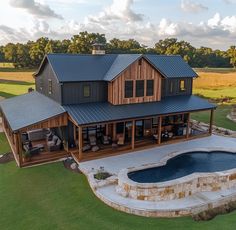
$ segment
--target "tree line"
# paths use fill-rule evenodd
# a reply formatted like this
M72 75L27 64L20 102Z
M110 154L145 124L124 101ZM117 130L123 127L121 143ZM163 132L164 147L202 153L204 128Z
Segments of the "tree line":
M175 38L168 38L157 42L154 47L151 48L141 44L134 39L122 40L115 38L107 42L107 40L104 34L94 33L89 33L85 31L71 37L71 39L57 40L50 39L46 37L42 37L34 41L29 41L25 44L19 43L9 43L4 46L0 46L0 62L12 62L16 68L35 68L39 66L45 54L52 53L69 53L74 54L78 53L83 54L87 54L92 52L92 44L96 42L105 44L106 53L135 53L169 55L181 55L185 61L189 63L193 67L203 68L206 67L217 67L221 68L232 67L236 68L236 46L231 46L227 51L215 50L205 47L196 48L186 41L179 41Z

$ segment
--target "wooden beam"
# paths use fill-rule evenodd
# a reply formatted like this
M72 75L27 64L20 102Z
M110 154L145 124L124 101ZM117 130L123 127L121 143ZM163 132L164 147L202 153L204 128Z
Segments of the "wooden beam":
M109 124L105 124L105 128L106 130L105 131L107 137L109 134Z
M78 139L79 153L79 159L81 160L83 157L83 148L82 150L83 146L83 141L82 132L82 128L80 125L78 128L78 133L79 131L78 135Z
M158 120L159 120L158 123L158 137L157 142L159 146L161 143L161 136L162 122L162 116L160 116Z
M211 109L210 121L209 132L211 135L212 133L213 127L214 113L214 109Z
M187 114L188 118L187 116L187 121L186 134L186 139L190 138L189 137L189 133L190 123L190 113Z
M23 161L23 154L22 145L21 132L18 132L17 135L17 143L16 148L18 153L19 159L19 165L21 168Z
M114 142L116 139L116 123L113 123L113 137L112 138Z
M133 120L132 123L132 149L136 148L135 147L135 120Z
M75 146L77 146L76 141L77 137L76 139L76 128L77 126L73 124L73 133L75 144Z

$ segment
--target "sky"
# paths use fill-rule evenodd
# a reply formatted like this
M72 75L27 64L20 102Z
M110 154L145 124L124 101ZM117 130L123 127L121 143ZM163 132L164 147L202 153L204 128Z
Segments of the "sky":
M25 43L29 40L35 40L40 37L45 36L54 39L69 39L72 35L77 34L82 31L104 33L109 40L115 37L121 39L135 39L142 44L152 47L157 42L161 39L173 37L189 42L196 47L204 46L216 49L226 50L232 45L236 45L236 0L0 0L0 46L10 42L21 42Z

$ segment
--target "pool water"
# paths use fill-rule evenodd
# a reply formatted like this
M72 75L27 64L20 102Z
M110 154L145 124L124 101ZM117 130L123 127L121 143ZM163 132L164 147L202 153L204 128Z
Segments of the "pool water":
M212 152L191 152L179 155L167 161L167 164L163 166L136 171L128 173L128 177L132 180L136 182L143 183L148 183L163 182L167 181L172 180L186 176L195 172L201 172L206 173L223 171L231 169L236 168L236 154L234 153L223 152L217 151Z

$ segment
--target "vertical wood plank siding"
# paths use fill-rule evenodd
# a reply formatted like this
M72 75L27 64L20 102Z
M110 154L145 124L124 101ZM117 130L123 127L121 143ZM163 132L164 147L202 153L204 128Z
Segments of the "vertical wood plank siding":
M43 68L43 69L39 75L35 78L36 90L37 91L50 98L54 100L59 103L61 103L61 86L57 81L57 79L51 67L48 62L47 62ZM52 94L49 94L49 79L51 79L52 83ZM41 86L41 81L42 83L42 89L40 88Z
M145 102L160 101L161 97L161 80L162 78L159 72L152 67L145 59L142 59L142 62L140 72L139 69L139 61L137 61L131 65L113 81L108 83L108 101L113 104L116 105L124 104L139 103ZM146 94L145 93L143 97L135 97L136 92L135 91L136 86L135 84L135 80L145 80L149 80L153 79L154 81L154 92L153 96L146 96ZM133 97L131 98L125 98L125 91L124 89L126 80L134 80L133 91ZM146 81L145 81L144 86L144 92L146 92Z

